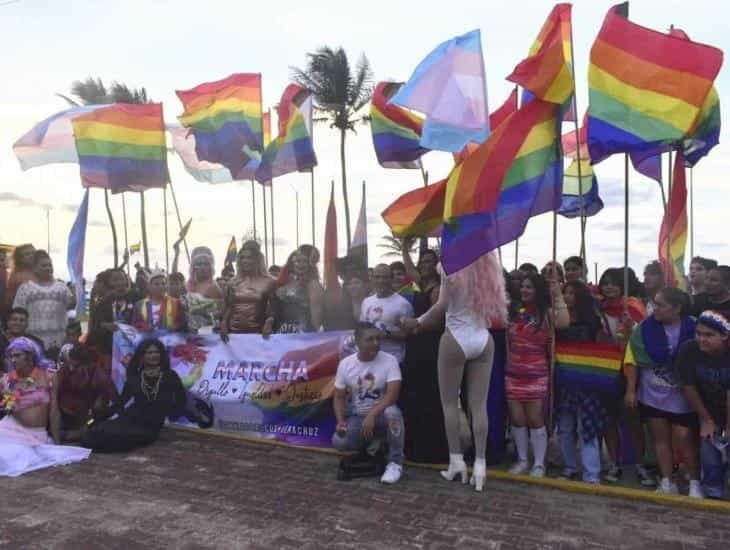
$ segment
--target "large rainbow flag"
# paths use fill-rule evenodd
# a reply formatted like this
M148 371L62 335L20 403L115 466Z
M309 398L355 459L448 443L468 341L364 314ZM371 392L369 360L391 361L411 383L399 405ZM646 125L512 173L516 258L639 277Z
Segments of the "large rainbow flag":
M382 213L382 217L395 236L402 237L414 237L439 236L434 234L441 226L443 217L446 180L442 180L436 183L405 193L388 206Z
M516 66L513 72L507 79L520 85L534 97L538 97L546 101L563 105L571 99L574 91L574 85L572 71L571 4L563 3L554 6L528 53L528 57Z
M418 161L423 154L427 153L429 149L422 147L419 142L423 125L423 118L408 110L388 102L402 85L402 83L388 82L379 82L376 87L371 100L370 119L374 147L378 162L385 168L399 168L412 169L421 166Z
M256 180L262 183L269 182L274 177L293 172L309 170L318 164L313 146L311 133L312 99L310 91L296 84L289 84L286 88L277 107L278 123L278 137L268 144L261 159L261 163L256 172Z
M669 196L669 202L665 211L660 229L658 250L660 262L670 285L686 290L686 282L684 267L684 260L687 238L688 223L687 210L687 195L685 171L685 159L681 153L677 152L673 169L673 177L672 186Z
M522 234L530 217L559 208L563 171L560 143L561 106L535 98L509 117L469 156L452 170L446 184L442 237L442 265L447 273L452 273L465 267L484 254L514 240Z
M165 131L161 102L146 104L115 104L75 117L72 121L83 186L109 189L114 193L126 191L143 191L149 188L165 186L169 180Z
M252 73L239 73L218 81L201 84L189 90L175 92L184 106L184 113L178 117L182 125L192 129L195 137L197 157L201 160L220 164L228 168L235 179L252 179L259 164L258 160L263 149L261 75Z
M623 351L621 347L615 344L586 342L557 342L555 348L555 361L556 383L558 387L570 390L578 390L603 394L617 394L620 388L620 378L623 356Z
M588 142L591 158L596 163L615 153L650 151L665 145L677 144L690 135L694 129L722 64L723 54L719 49L636 25L612 8L606 16L602 27L591 49L589 72L589 107Z

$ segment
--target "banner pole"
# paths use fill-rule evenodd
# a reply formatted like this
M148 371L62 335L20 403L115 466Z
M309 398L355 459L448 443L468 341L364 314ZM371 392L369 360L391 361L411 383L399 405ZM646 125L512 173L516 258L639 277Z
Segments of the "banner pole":
M519 265L519 238L518 238L516 239L515 240L515 252L514 269L517 270Z
M693 167L690 167L689 171L690 175L689 195L690 209L689 207L690 213L690 260L695 257L694 254L694 210L693 187Z
M171 192L172 197L180 232L182 233L183 227L175 191L172 183L170 180L169 185ZM183 239L183 243L185 248L187 259L190 264L190 255L186 238L186 235Z
M665 281L669 287L671 284L673 273L673 261L671 257L671 241L672 219L672 193L673 177L672 154L671 149L668 153L668 160L667 191L668 195L667 199L666 218L667 224L665 232L666 236L666 265L667 273L665 273Z
M270 183L271 214L271 242L272 260L272 264L276 264L275 243L275 216L274 205L273 182L273 177Z
M127 255L129 254L128 233L127 223L126 202L125 194L123 191L122 196L123 221L125 248ZM127 274L131 277L130 265L130 261L128 260L126 265L127 269Z
M144 261L144 265L145 269L149 270L149 251L148 247L146 225L145 202L144 191L140 191L140 218L142 237L143 255Z
M164 227L165 249L166 272L169 276L169 270L170 266L169 261L169 236L168 229L167 206L167 185L163 189L163 219Z
M257 241L257 233L256 210L255 186L254 179L250 180L251 185L252 207L253 231L253 235L254 241Z
M109 195L109 191L105 187L104 192L104 197L106 210L109 220L110 226L112 233L113 245L114 263L114 267L118 267L118 249L117 234L115 224L111 210L110 206Z
M626 313L628 309L629 281L629 203L629 156L626 152L624 160L624 204L625 208L624 219L624 282L623 280L624 286L623 292L624 296L624 309Z
M267 270L269 266L268 249L268 218L267 213L266 194L265 185L261 184L263 185L263 205L264 227L264 254Z
M310 172L311 176L310 182L311 188L311 216L312 242L312 246L316 246L315 231L315 186L314 167L312 167Z

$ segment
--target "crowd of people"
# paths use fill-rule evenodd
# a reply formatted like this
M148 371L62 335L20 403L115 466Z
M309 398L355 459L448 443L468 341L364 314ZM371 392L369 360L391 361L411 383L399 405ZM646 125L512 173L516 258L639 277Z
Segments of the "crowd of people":
M136 349L120 392L111 381L112 335L125 324L147 333L160 330L218 334L224 343L234 334L284 334L353 329L358 352L342 360L335 375L333 446L341 451L372 453L381 442L387 450L387 467L381 481L395 484L402 476L403 461L450 464L441 476L484 488L488 423L486 404L498 337L507 350L502 383L508 420L503 427L515 448L511 473L543 478L554 461L561 464L560 477L592 483L616 483L623 477L627 446L633 450L636 476L641 485L674 495L685 482L690 497L724 498L727 488L727 431L730 421L730 267L701 257L691 259L687 293L669 285L658 261L646 265L641 282L632 269L609 268L594 285L588 282L584 261L579 256L539 268L527 262L508 274L489 254L463 272L444 277L435 251L422 247L416 264L407 251L400 261L371 268L354 256L338 263L341 289L325 291L319 277L319 251L309 244L298 247L281 268L266 265L259 243L249 241L240 246L234 266L226 266L217 279L213 252L207 247L193 248L188 277L177 270L177 257L171 273L139 269L133 282L123 267L105 270L96 277L91 288L87 331L72 315L76 299L68 284L55 279L51 257L30 245L17 246L11 264L0 256L0 285L3 325L0 394L0 475L16 475L36 468L82 460L90 453L129 450L156 441L166 418L184 416L210 426L212 410L191 394L171 367L168 352L159 340L148 338ZM623 353L622 369L614 391L555 385L554 348L562 344L611 344ZM472 433L473 476L468 477L460 433L464 417ZM551 440L559 447L560 460L547 461Z

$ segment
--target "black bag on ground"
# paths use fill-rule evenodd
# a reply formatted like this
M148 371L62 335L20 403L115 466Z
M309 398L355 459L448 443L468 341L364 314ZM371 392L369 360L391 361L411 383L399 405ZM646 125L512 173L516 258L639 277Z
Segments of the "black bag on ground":
M385 456L382 451L378 451L375 455L371 455L364 451L354 455L344 456L340 461L337 474L337 479L343 481L348 481L358 478L363 478L380 476L384 473L386 464Z

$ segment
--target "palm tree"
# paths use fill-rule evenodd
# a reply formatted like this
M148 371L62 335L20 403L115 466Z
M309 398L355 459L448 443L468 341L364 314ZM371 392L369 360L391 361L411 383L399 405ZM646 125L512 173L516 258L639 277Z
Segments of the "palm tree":
M364 118L357 113L370 101L373 91L373 76L369 61L363 53L353 72L345 50L341 46L335 49L325 46L307 55L307 65L305 69L292 67L292 78L298 84L312 91L316 109L325 113L330 121L330 126L340 130L340 151L342 186L345 209L346 230L348 251L351 243L351 227L346 178L346 163L345 146L347 131L355 131L355 124Z
M380 238L384 242L377 245L378 248L382 248L388 250L384 254L385 257L401 257L405 245L409 253L415 253L417 241L412 238L407 238L405 239L391 235L385 235Z
M92 105L116 103L147 103L151 101L148 97L144 87L137 89L130 88L125 84L113 80L109 91L100 78L88 77L84 80L75 80L71 86L71 93L78 101L62 94L57 94L73 106L84 105ZM146 223L144 193L140 192L142 236L145 268L149 268L149 255L146 230ZM104 189L105 204L112 232L115 268L118 264L118 254L117 233L110 207L108 190Z

